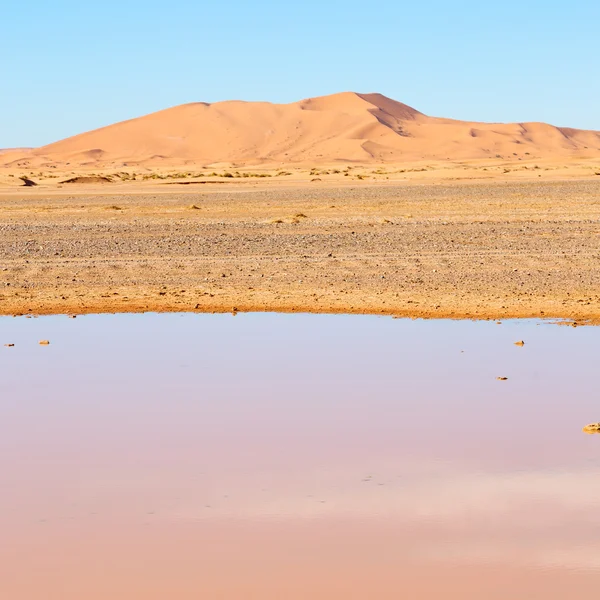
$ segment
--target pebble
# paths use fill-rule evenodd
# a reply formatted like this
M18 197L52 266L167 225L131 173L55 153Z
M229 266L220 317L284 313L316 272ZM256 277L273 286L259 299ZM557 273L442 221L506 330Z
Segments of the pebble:
M594 423L587 425L583 428L583 432L591 434L598 433L600 433L600 423Z

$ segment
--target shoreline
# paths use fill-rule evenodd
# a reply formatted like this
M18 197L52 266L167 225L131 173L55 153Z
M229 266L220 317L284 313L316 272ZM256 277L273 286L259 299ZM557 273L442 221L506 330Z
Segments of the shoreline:
M241 304L229 308L218 305L209 305L199 308L186 308L179 305L165 305L150 307L131 304L120 307L108 307L100 303L82 307L73 305L62 306L47 304L42 308L25 312L0 311L0 317L31 317L62 316L74 318L79 316L96 315L147 314L262 314L270 313L279 314L343 315L354 316L377 316L401 319L422 320L489 321L526 320L538 320L555 324L575 327L600 325L600 313L589 313L549 314L545 312L514 311L471 313L451 310L423 311L384 308L378 309L362 309L326 307L317 309L307 306L258 306Z

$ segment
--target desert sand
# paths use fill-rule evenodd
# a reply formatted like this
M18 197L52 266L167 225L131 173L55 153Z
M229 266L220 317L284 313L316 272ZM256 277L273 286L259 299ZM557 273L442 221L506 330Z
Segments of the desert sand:
M16 168L51 168L78 167L109 168L193 165L199 168L214 165L234 167L253 165L316 165L340 163L402 163L426 160L502 159L514 161L534 159L578 158L600 157L600 133L537 123L476 123L428 116L411 107L378 94L362 94L346 92L283 105L260 102L229 101L210 104L200 102L183 105L85 133L36 149L17 149L0 154L0 165Z
M313 177L306 173L304 182L285 177L228 179L202 185L177 185L189 180L54 185L50 183L31 188L6 188L0 197L0 314L172 311L289 311L371 313L415 317L481 318L538 317L571 319L580 322L600 321L600 178L469 181L414 180L360 179L336 175Z
M241 102L184 105L79 135L41 148L7 150L0 154L0 314L153 311L292 311L378 313L402 316L469 318L551 317L590 322L600 320L600 134L536 123L484 124L434 118L378 94L345 93L283 105Z

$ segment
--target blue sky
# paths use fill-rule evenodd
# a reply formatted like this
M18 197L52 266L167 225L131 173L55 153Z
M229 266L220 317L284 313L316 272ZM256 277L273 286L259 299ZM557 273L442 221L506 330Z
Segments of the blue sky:
M0 147L39 146L83 131L186 102L236 99L287 102L341 91L380 92L431 115L483 121L543 121L583 128L600 129L600 3L596 0L507 0L503 2L422 0L408 3L386 0L375 2L330 0L276 3L262 0L213 2L114 0L93 3L69 0L6 0L0 23Z

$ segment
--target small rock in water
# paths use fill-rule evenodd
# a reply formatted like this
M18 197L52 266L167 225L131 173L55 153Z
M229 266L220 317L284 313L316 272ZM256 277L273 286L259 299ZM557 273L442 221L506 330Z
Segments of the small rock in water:
M587 425L583 428L583 432L590 434L600 433L600 423L594 423L592 424Z
M525 344L526 343L522 340L515 342L515 345L518 346L523 347Z
M42 340L38 343L41 345L49 345L50 343L50 341L48 340Z
M505 381L509 378L505 377L497 377L496 379L500 381Z

